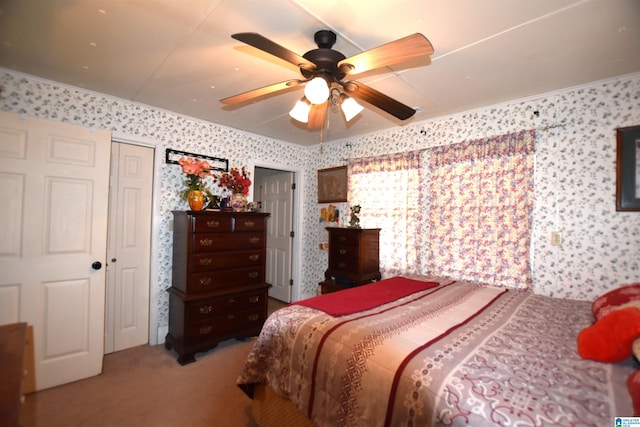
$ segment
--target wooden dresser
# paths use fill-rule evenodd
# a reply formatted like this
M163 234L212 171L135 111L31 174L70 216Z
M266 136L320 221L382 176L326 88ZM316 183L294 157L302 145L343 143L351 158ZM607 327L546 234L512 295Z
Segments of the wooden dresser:
M320 283L322 294L369 283L376 280L380 280L381 276L379 269L379 237L380 229L344 228L339 227L327 227L329 235L329 244L328 267L325 273L325 280Z
M195 353L205 351L214 347L221 341L232 338L244 338L259 334L267 314L268 285L265 280L266 228L268 213L192 211L174 211L172 286L169 290L169 329L164 346L179 353L178 362L183 365L195 361Z

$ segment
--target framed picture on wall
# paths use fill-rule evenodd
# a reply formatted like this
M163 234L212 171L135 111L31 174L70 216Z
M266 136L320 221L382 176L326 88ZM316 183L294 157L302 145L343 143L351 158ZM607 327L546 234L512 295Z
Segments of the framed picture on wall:
M347 166L341 166L327 169L318 170L317 174L318 188L318 203L347 202Z
M640 126L617 128L616 177L616 211L640 211Z

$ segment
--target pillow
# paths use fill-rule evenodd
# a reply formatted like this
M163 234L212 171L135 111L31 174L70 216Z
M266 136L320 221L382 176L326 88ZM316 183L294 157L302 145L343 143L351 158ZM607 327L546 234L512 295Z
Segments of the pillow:
M635 307L640 310L640 282L619 287L604 294L597 298L592 304L592 308L596 321L615 310L628 307Z
M640 312L635 306L622 309L618 309L601 318L592 325L583 329L578 336L578 352L582 358L603 362L619 362L629 358L632 354L632 347L635 340L640 337Z

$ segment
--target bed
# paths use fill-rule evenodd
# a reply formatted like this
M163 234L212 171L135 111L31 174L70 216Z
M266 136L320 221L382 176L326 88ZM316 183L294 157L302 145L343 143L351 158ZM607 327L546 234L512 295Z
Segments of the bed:
M298 302L274 312L267 320L238 378L238 386L252 399L256 421L262 426L287 420L287 425L360 426L590 426L613 425L613 417L633 415L632 404L625 381L635 368L633 360L612 364L583 359L576 353L576 338L580 330L594 321L590 302L552 298L519 291L502 289L471 282L434 279L423 280L395 277L371 284Z

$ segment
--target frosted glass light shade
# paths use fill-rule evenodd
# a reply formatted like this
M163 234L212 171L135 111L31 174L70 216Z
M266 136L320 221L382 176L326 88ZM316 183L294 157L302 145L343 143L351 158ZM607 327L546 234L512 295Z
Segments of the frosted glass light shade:
M306 102L300 100L296 102L296 103L292 110L288 113L292 118L298 121L303 123L307 123L310 110L310 105Z
M349 97L343 100L341 107L344 114L347 122L349 121L358 114L363 111L364 107L357 103L354 99Z
M327 82L323 78L319 77L315 77L310 81L306 84L304 91L305 96L310 103L315 104L322 104L328 99L330 92Z

